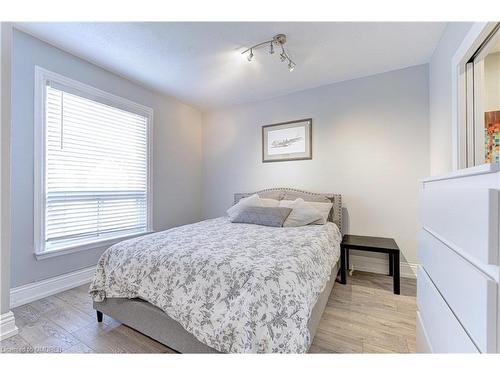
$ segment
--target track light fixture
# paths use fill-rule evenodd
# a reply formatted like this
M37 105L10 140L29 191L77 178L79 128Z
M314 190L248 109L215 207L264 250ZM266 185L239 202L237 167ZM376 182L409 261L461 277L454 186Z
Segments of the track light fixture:
M248 53L247 59L250 63L254 57L253 50L264 46L269 45L269 53L274 55L274 46L277 46L281 48L280 58L281 62L288 61L288 68L290 72L293 71L296 66L295 61L294 63L285 49L284 45L286 42L286 34L279 34L275 36L274 35L273 39L259 43L250 47L241 53L244 54Z

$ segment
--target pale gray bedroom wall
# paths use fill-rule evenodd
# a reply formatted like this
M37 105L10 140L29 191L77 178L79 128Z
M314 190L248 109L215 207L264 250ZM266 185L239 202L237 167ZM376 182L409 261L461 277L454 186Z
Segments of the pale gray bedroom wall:
M453 56L461 43L473 24L470 22L457 23L451 22L447 26L432 56L429 66L430 134L430 171L431 175L443 174L452 170L452 122L451 63Z
M408 262L416 262L419 179L429 174L429 132L428 65L423 65L321 87L269 100L203 113L203 187L204 217L222 216L231 204L234 192L249 192L265 188L282 186L299 188L317 192L342 193L344 206L347 210L348 232L353 234L395 237ZM309 117L313 118L313 160L303 161L261 163L261 125Z
M34 66L38 65L55 72L153 108L154 113L153 174L153 193L154 229L159 230L200 220L201 211L201 112L174 99L154 93L133 83L19 31L14 31L13 39L12 106L12 176L11 180L12 194L11 210L12 220L11 240L12 246L12 271L11 278L13 287L95 265L103 249L76 253L37 261L33 254L33 174L34 170L33 149L33 114Z

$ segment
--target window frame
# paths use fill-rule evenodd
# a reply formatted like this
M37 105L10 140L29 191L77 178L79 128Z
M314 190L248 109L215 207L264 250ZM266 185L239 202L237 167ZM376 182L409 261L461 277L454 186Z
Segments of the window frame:
M153 109L99 89L48 70L39 66L35 66L34 99L34 246L34 254L37 259L43 259L55 256L68 254L81 251L100 248L114 244L124 239L146 234L153 231L153 216L152 199L153 193L152 189L153 183L152 175L153 115ZM47 250L45 246L45 224L46 194L45 189L46 175L45 171L46 163L46 122L45 110L46 92L45 87L48 80L67 87L88 99L143 116L147 118L147 188L146 192L147 198L147 226L144 232L91 241L84 244L80 244L59 249Z

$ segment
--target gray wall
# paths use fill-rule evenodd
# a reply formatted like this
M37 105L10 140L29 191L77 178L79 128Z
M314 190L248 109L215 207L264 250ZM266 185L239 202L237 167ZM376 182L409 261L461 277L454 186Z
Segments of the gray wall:
M428 66L423 65L313 89L265 101L233 107L205 113L203 121L203 171L204 217L221 216L231 204L233 193L254 191L259 189L280 186L300 188L312 191L341 193L348 212L348 231L353 234L395 237L408 262L416 262L418 179L429 175L429 149ZM261 163L261 125L308 117L313 118L313 159L308 161Z
M37 261L34 256L33 227L33 184L34 162L33 158L34 94L34 66L38 65L47 69L150 107L154 108L153 181L153 195L154 229L158 230L197 221L201 214L201 112L174 99L147 90L135 84L19 31L14 31L13 38L12 101L12 169L11 185L12 189L11 213L12 227L11 233L12 255L12 267L11 282L13 287L95 265L103 249L81 252Z
M453 23L448 24L434 52L429 65L430 134L430 171L432 175L442 174L452 170L452 109L451 86L451 64L452 58L467 33L470 29L473 23Z

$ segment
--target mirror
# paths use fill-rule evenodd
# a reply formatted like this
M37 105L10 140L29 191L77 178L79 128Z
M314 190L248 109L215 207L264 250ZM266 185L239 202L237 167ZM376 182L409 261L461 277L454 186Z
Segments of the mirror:
M497 26L470 59L466 66L467 82L466 86L467 128L467 152L468 166L478 165L486 163L500 163L500 28Z
M484 139L483 148L484 160L479 160L488 163L496 163L500 162L500 38L495 38L499 40L493 45L491 50L484 59L484 94L483 107L484 111L483 122L483 134Z

